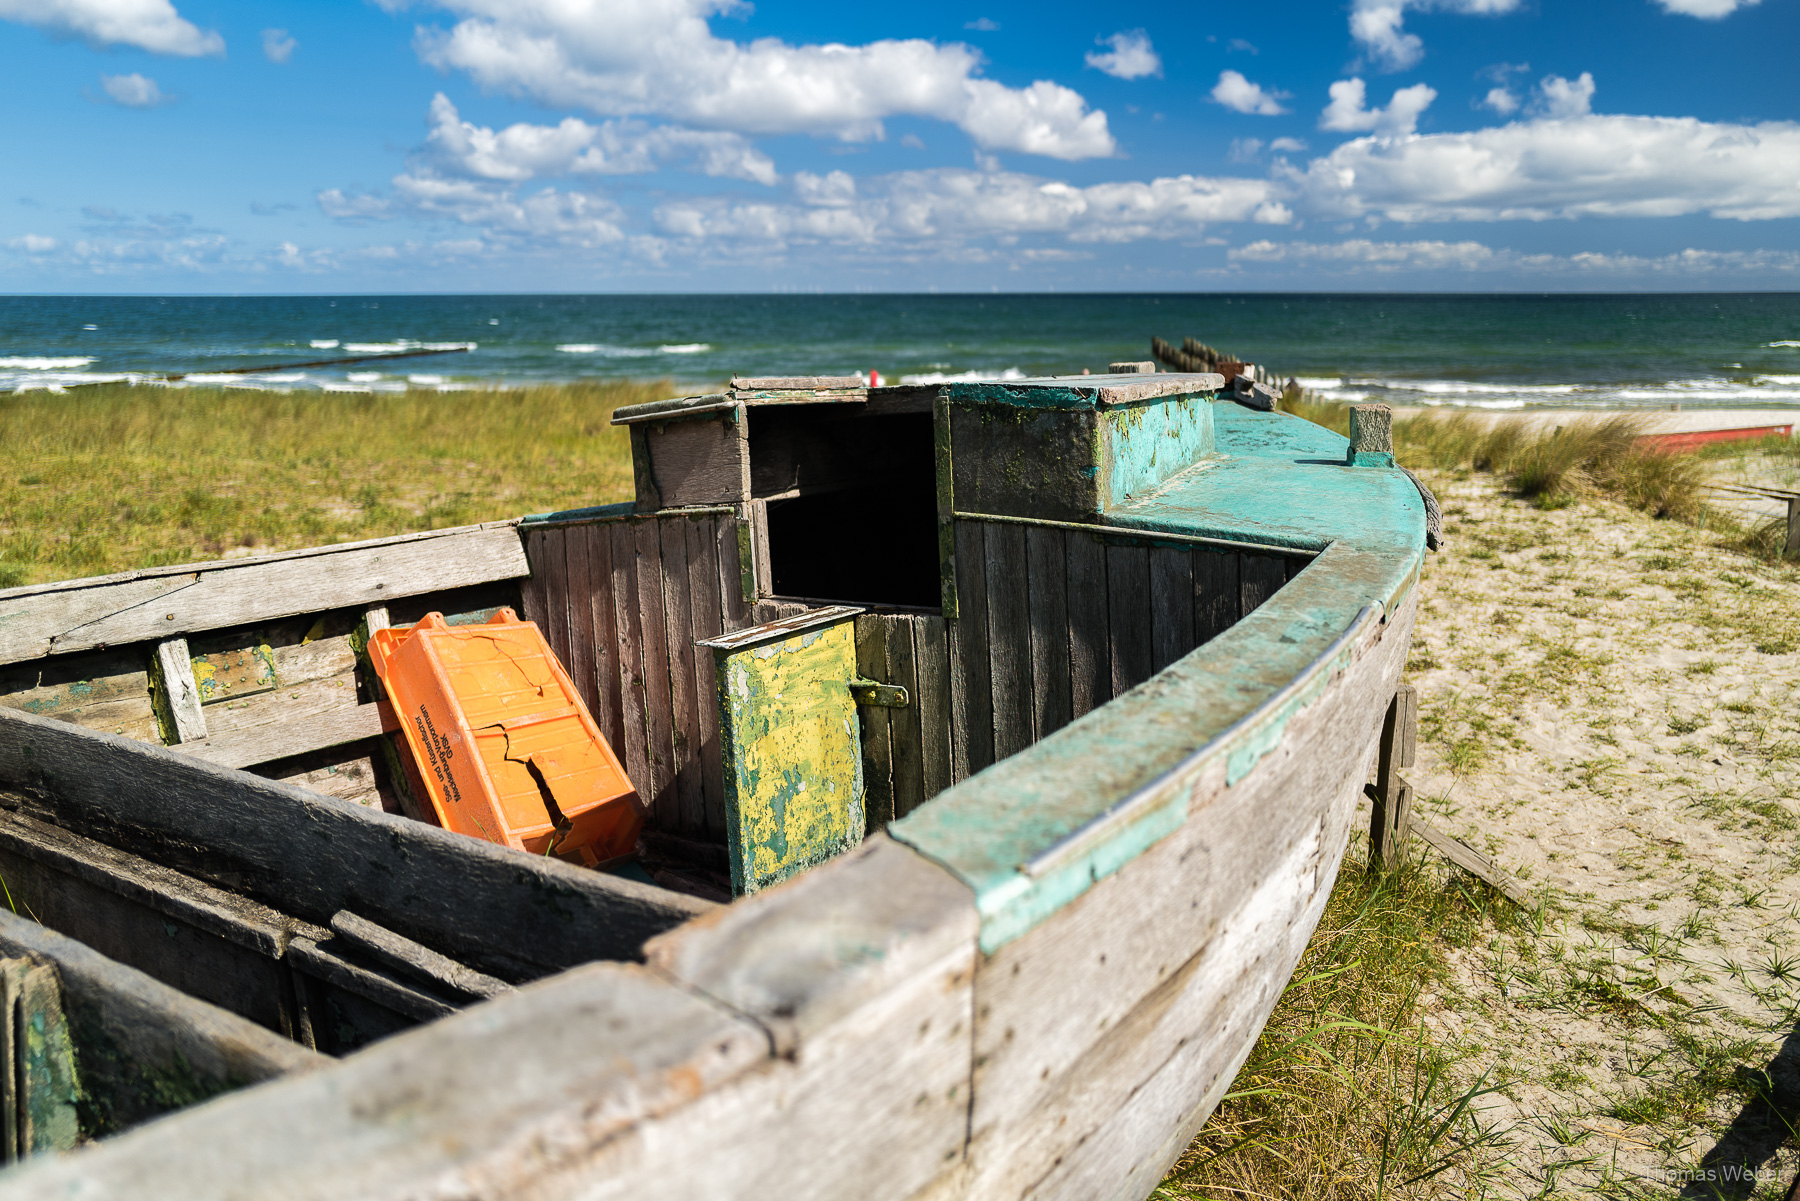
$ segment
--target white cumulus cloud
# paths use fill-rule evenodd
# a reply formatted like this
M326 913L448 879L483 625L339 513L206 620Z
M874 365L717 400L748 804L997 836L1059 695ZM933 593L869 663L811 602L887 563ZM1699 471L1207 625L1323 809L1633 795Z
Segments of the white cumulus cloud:
M1596 86L1591 73L1584 72L1574 81L1554 75L1547 77L1540 82L1536 110L1553 119L1566 119L1589 114Z
M1704 19L1720 19L1740 9L1756 5L1760 0L1655 0L1665 12L1691 16Z
M80 38L96 46L130 46L155 53L189 57L224 53L224 39L214 31L203 31L181 17L169 0L0 0L0 19L32 25L59 36Z
M1417 35L1404 31L1405 11L1435 9L1470 15L1497 15L1511 12L1519 7L1520 0L1355 0L1350 17L1350 32L1379 69L1394 71L1403 70L1416 64L1423 56L1423 42Z
M1089 52L1085 57L1085 64L1117 78L1128 80L1161 74L1161 61L1145 31L1141 29L1116 33L1101 41L1112 48L1106 52Z
M708 18L736 9L735 0L618 0L604 5L566 0L433 0L460 19L451 29L421 29L417 44L426 62L465 72L484 87L611 116L659 116L695 126L752 134L810 133L859 140L882 137L884 119L908 114L955 123L987 151L1018 151L1071 160L1111 155L1116 148L1103 112L1090 110L1079 93L1044 79L1019 90L979 76L980 54L969 46L892 38L863 44L792 44L770 37L742 43L714 35Z
M1548 117L1468 132L1392 138L1368 137L1348 141L1290 176L1303 210L1322 216L1375 216L1404 222L1458 220L1538 220L1581 217L1666 217L1697 213L1742 220L1800 217L1800 123L1770 122L1754 125L1706 122L1698 119L1588 114L1559 119Z
M1236 70L1223 70L1210 95L1215 102L1241 113L1271 116L1288 112L1278 101L1289 97L1289 93L1263 89Z
M281 64L288 62L297 46L297 41L285 29L275 28L267 28L262 31L262 48L265 56L269 61Z
M106 96L115 103L125 107L146 108L158 106L168 99L161 91L154 80L137 73L115 76L101 75L101 84Z
M1609 278L1644 277L1701 277L1752 273L1790 275L1800 274L1800 252L1789 250L1712 251L1692 248L1662 256L1644 256L1584 251L1567 255L1522 252L1471 241L1418 240L1401 242L1352 239L1336 243L1256 241L1227 251L1227 260L1235 264L1288 265L1345 274L1413 272L1503 272L1522 275Z
M1408 135L1415 130L1419 116L1436 98L1436 91L1423 83L1397 90L1386 107L1371 109L1366 106L1367 94L1366 85L1360 77L1333 82L1328 89L1331 101L1321 114L1320 127L1328 131L1350 132L1373 131L1387 135Z

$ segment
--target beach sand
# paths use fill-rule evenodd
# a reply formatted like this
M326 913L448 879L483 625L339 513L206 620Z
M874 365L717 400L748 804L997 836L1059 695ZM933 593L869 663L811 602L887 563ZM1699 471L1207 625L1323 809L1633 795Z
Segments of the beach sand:
M1718 1164L1716 1145L1791 1182L1800 1162L1781 1120L1754 1099L1759 1080L1800 1099L1800 697L1800 568L1764 564L1722 546L1719 534L1646 517L1600 499L1549 511L1504 495L1490 475L1435 476L1450 545L1427 562L1409 678L1420 688L1420 759L1413 774L1421 813L1489 854L1548 901L1539 931L1453 955L1452 978L1426 1001L1427 1022L1470 1080L1489 1068L1505 1090L1486 1099L1482 1119L1509 1129L1504 1196L1706 1196L1670 1173ZM1751 1196L1748 1185L1720 1183L1722 1197ZM1786 1119L1800 1123L1800 1105L1785 1105ZM1415 838L1410 854L1432 854Z

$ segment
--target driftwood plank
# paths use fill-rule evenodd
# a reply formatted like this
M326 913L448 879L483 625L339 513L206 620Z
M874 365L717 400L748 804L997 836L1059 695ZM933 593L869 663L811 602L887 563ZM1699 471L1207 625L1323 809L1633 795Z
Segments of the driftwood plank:
M919 688L914 703L917 708L921 742L922 797L927 800L950 786L952 777L950 691L950 665L946 621L940 617L921 617L914 621L914 646Z
M1040 739L1068 724L1072 718L1067 591L1067 564L1064 530L1050 527L1028 527L1026 532L1029 587L1031 674L1034 736Z
M1159 672L1194 648L1194 611L1193 552L1186 547L1153 546L1150 551L1150 580L1152 636L1152 673Z
M886 680L907 690L909 702L904 708L888 710L892 767L892 800L894 817L903 816L925 800L922 757L923 749L918 661L915 648L918 628L927 618L896 616L890 619L886 631Z
M1194 645L1204 645L1236 623L1242 615L1242 599L1239 572L1240 556L1236 553L1197 549L1193 552L1194 606Z
M1107 547L1107 594L1112 675L1111 682L1112 694L1116 696L1147 680L1152 673L1153 658L1149 557L1148 547L1113 545Z
M859 705L857 709L864 779L867 828L870 833L880 830L896 816L894 804L892 751L890 736L890 710L879 706ZM856 666L861 677L885 682L889 681L887 658L889 616L863 613L855 618Z
M663 517L656 521L660 542L666 640L665 648L670 684L670 722L676 806L680 831L690 835L702 834L705 828L705 809L700 752L699 720L695 692L695 673L686 532L687 518Z
M663 890L505 848L180 756L171 751L24 715L0 712L0 782L29 791L20 802L69 830L129 830L135 846L178 870L265 901L290 914L321 924L345 907L503 979L517 979L597 958L633 958L645 938L710 907Z
M693 642L719 636L724 630L719 577L717 517L689 519L684 527L688 551L688 593L691 623L689 638L693 669L700 779L703 799L702 830L707 838L723 839L726 830L719 720L719 706L714 655L692 647Z
M636 533L633 523L621 522L609 526L611 538L612 587L621 694L621 718L625 742L618 749L624 758L627 771L642 800L648 803L653 783L649 755L645 676L643 661L644 634L639 608Z
M1030 615L1026 527L1014 524L988 523L984 531L986 563L989 644L994 720L994 754L996 761L1016 753L1034 742Z
M1067 576L1071 693L1071 719L1077 719L1110 700L1113 692L1108 603L1108 577L1105 545L1099 537L1070 531L1066 536Z
M227 1011L195 998L35 923L0 910L0 956L29 956L55 965L63 986L65 1011L79 1052L82 1083L96 1135L109 1135L160 1114L250 1084L327 1065L327 1058ZM169 1082L182 1079L186 1088L170 1089Z
M1287 559L1267 555L1245 554L1240 557L1241 601L1242 613L1246 616L1264 603L1286 582Z
M959 617L953 629L952 658L952 702L955 715L954 746L957 779L963 779L994 763L993 717L988 632L986 560L983 524L958 520L956 527L956 561L958 577Z
M170 573L118 582L74 581L55 587L12 590L0 599L0 662L166 638L188 633L358 605L526 575L530 570L516 530L511 524L441 532L436 535L318 550L302 555L237 560L201 566L185 574Z

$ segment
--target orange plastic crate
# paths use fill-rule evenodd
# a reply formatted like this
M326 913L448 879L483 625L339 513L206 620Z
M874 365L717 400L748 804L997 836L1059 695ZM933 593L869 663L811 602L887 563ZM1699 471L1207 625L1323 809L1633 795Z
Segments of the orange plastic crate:
M383 629L370 636L369 654L395 711L439 821L445 828L533 853L554 855L592 865L632 852L643 820L637 792L537 627L504 608L485 624L451 627L434 611L410 629Z

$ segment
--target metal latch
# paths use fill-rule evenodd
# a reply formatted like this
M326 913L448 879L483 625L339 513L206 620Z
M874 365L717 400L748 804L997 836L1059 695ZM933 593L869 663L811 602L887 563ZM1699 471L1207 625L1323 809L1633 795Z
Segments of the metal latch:
M904 708L910 705L909 694L904 687L884 684L877 681L858 678L849 681L849 689L857 704L877 707Z

